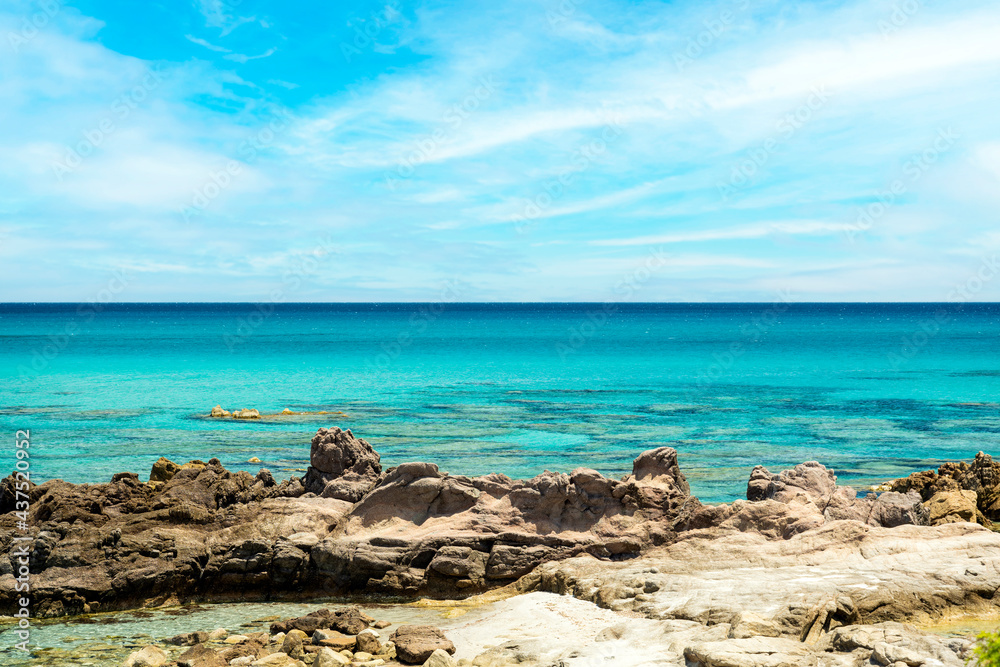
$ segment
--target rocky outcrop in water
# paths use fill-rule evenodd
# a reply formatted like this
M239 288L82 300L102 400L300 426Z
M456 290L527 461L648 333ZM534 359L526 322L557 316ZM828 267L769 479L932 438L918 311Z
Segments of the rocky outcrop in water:
M994 462L990 455L979 452L971 464L963 462L949 462L941 465L937 472L931 470L913 473L907 477L893 481L889 485L893 491L918 494L924 502L930 516L930 522L934 525L959 521L975 521L988 527L995 521L1000 521L1000 464Z
M310 466L302 481L307 491L325 498L332 498L357 503L370 491L378 480L382 469L379 455L366 440L355 438L350 430L335 429L320 429L312 439L310 455Z
M752 539L756 545L783 544L808 536L816 550L832 553L858 543L865 530L927 524L933 517L970 515L948 503L925 503L916 487L859 498L851 488L838 486L834 474L818 463L805 463L776 475L756 467L748 485L748 500L708 507L692 496L672 447L643 452L634 462L632 474L616 481L584 467L567 474L546 472L530 480L514 480L499 474L476 477L446 474L430 463L407 463L383 470L377 451L349 431L322 428L313 439L306 477L277 483L266 469L255 475L225 470L217 459L177 464L161 458L153 466L148 483L132 473L119 473L108 484L76 485L57 480L31 487L30 546L35 615L48 616L196 600L303 599L357 592L403 596L461 597L510 584L546 564L584 557L595 563L635 562L653 549L694 540ZM10 477L0 484L0 612L13 610L15 602L14 488ZM976 471L962 478L987 483L986 465L977 458Z

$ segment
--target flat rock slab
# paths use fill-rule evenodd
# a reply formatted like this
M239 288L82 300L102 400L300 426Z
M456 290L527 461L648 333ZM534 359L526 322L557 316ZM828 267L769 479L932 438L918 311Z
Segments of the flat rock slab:
M860 664L876 664L887 658L930 667L962 667L969 642L959 639L946 639L897 622L837 628L813 644L786 637L757 637L733 639L731 624L708 625L688 620L658 620L620 613L571 597L535 592L471 609L467 614L440 624L441 630L455 643L455 659L469 659L478 667L497 667L515 664L525 667L562 665L613 665L617 667L645 667L655 665L672 665L679 667L853 667Z
M753 631L745 634L784 636L812 640L837 625L903 620L923 621L957 611L968 613L997 611L999 600L994 600L994 592L1000 589L1000 535L968 522L931 527L903 526L891 529L873 527L854 521L837 521L785 540L768 540L754 533L694 531L677 543L625 562L609 563L585 556L544 564L521 582L525 588L569 594L615 610L629 610L650 618L691 620L701 623L729 623L738 627L745 616Z

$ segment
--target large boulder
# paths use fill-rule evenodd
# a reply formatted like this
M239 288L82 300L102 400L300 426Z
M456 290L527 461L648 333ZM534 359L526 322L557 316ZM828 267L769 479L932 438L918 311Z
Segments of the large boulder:
M456 649L453 643L438 629L432 626L420 625L402 625L392 634L392 641L394 642L398 660L406 664L423 664L437 650L441 650L451 655L455 654Z
M351 431L334 427L320 429L312 439L310 457L311 464L302 482L307 490L321 496L354 502L358 502L374 486L382 471L379 455L366 440L355 437Z
M939 491L924 504L929 514L930 525L939 525L944 523L963 522L975 522L977 513L977 495L975 491L969 490Z

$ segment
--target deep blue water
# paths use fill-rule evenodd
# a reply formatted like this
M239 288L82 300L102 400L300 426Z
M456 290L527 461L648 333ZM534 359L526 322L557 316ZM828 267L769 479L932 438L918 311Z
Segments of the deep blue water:
M262 465L283 477L308 465L309 440L318 426L338 424L371 441L388 465L415 459L433 461L452 473L477 474L498 471L516 477L586 466L617 477L630 471L632 459L642 450L663 445L675 446L694 492L710 502L742 497L751 467L761 462L774 470L813 458L835 469L842 480L860 487L953 459L970 459L979 449L1000 454L1000 305L996 304L365 304L117 304L0 304L0 424L9 447L0 450L0 471L12 470L14 430L31 429L34 477L103 482L122 469L145 474L160 455L179 461L217 457L228 467L255 471ZM204 417L216 403L226 408L255 407L263 411L343 411L347 416L309 415L245 422L211 420Z

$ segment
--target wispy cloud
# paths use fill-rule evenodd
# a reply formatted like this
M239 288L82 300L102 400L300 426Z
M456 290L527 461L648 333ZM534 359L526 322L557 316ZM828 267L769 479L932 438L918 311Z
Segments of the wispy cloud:
M0 299L76 298L73 285L97 284L116 263L135 268L134 298L199 299L207 294L259 299L281 269L281 258L334 232L348 249L302 298L349 299L434 298L443 265L464 276L470 299L597 299L650 247L667 246L676 256L644 289L644 299L766 299L791 281L801 299L921 299L966 274L984 251L997 251L995 212L1000 202L1000 41L1000 6L981 0L946 6L926 3L894 25L892 2L750 3L709 39L700 35L733 2L601 3L540 4L523 0L486 7L447 0L356 7L335 3L253 6L222 0L193 0L184 13L98 0L87 7L95 16L65 11L7 57L0 83L1 227ZM31 3L18 0L0 10L0 34L16 31ZM152 51L124 37L156 24L163 39ZM89 152L66 178L56 179L51 165L78 151ZM882 206L863 235L847 240L863 212ZM161 85L132 96L153 67L163 74ZM960 137L946 152L933 149L943 127ZM178 212L197 195L206 202L192 218ZM738 184L736 197L721 197L719 184ZM1000 298L1000 283L985 288L979 298ZM514 223L523 217L536 223L523 235ZM675 57L697 47L681 68ZM817 88L829 99L814 105Z
M194 43L204 47L212 51L224 53L231 53L230 49L212 44L205 40L189 34L184 36L193 43Z
M277 48L272 47L263 53L258 55L250 56L243 54L233 53L223 56L225 59L240 63L245 63L249 61L270 57L277 52Z

